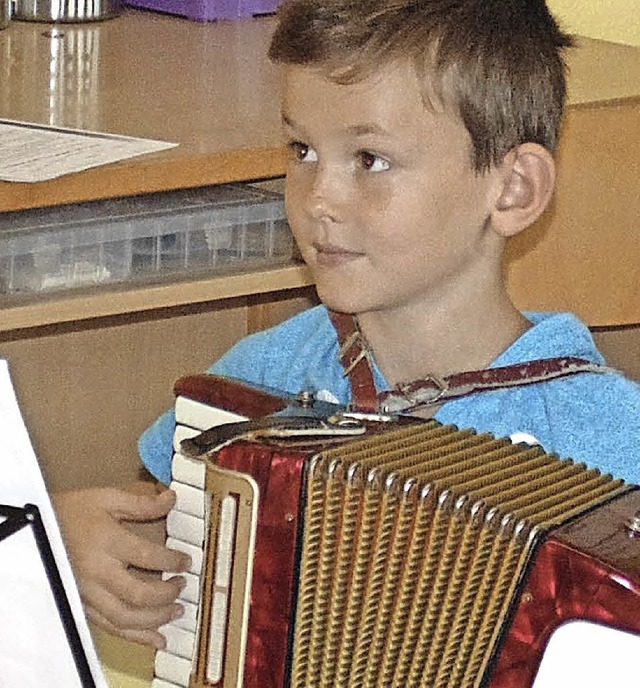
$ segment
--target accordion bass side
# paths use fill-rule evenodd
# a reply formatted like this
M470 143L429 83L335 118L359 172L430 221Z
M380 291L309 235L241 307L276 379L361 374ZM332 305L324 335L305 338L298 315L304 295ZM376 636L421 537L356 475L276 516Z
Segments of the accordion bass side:
M154 688L376 688L552 688L569 685L603 685L575 679L581 666L587 679L594 677L592 642L614 666L607 673L606 685L637 685L609 682L619 652L633 662L640 648L640 516L640 489L534 447L428 420L370 421L326 409L306 398L296 401L216 376L194 375L176 382L176 431L172 486L177 492L176 506L167 519L168 546L191 553L193 565L182 597L186 615L164 628L168 649L156 653ZM571 651L581 658L568 677L561 678Z

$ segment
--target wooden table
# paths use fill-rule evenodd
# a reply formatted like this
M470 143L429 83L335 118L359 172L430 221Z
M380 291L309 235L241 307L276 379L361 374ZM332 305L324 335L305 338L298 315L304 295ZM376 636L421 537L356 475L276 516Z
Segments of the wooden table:
M99 23L53 26L16 21L0 34L0 117L153 138L180 143L175 149L33 185L0 184L0 211L251 179L275 177L284 173L284 159L281 144L277 73L265 56L273 24L273 18L203 24L150 12L130 10L115 19Z
M130 10L117 19L93 24L59 27L14 21L0 36L0 117L127 134L179 142L178 148L38 184L0 184L0 211L242 180L274 178L284 174L284 156L281 144L277 71L265 57L274 18L203 24L150 12ZM521 308L572 309L592 325L607 326L640 323L640 234L637 230L640 205L637 183L640 170L640 48L580 38L576 49L570 53L570 105L560 152L558 194L553 208L535 227L510 243L507 273L513 297ZM127 312L196 303L230 294L213 279L198 286L162 289L162 294L136 289L126 296L95 298L89 302L66 297L50 300L41 308L5 308L0 331ZM302 287L310 283L308 272L299 267L282 273L282 288ZM255 293L252 281L244 288L236 283L232 293ZM277 288L278 276L267 279L266 290Z

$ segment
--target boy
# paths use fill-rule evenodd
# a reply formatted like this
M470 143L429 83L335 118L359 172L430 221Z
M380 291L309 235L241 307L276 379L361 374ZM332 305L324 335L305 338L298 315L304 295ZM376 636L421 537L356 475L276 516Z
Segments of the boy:
M290 154L286 186L288 218L303 256L312 270L323 306L307 311L280 326L242 341L212 367L211 371L292 392L307 390L345 405L351 401L351 387L339 354L339 341L328 310L354 315L378 391L426 376L440 380L452 374L558 357L578 357L596 365L603 362L585 326L570 314L521 314L509 300L501 272L505 240L529 227L545 211L554 190L554 155L566 91L561 51L571 43L554 22L542 0L366 0L286 0L269 55L283 70L282 116ZM524 433L549 451L594 465L632 481L640 481L640 386L611 371L591 372L445 401L431 410L440 421L506 436ZM172 597L180 578L148 585L143 595L128 592L122 572L133 561L133 540L115 550L116 523L102 537L120 568L117 586L109 584L109 570L84 567L80 575L89 611L107 627L135 639L162 645L156 626L178 611ZM173 415L169 412L142 436L139 447L145 464L160 481L169 483ZM184 562L160 547L146 558L147 569L179 571ZM144 520L149 514L134 504L127 508ZM170 494L156 511L157 516L170 504Z

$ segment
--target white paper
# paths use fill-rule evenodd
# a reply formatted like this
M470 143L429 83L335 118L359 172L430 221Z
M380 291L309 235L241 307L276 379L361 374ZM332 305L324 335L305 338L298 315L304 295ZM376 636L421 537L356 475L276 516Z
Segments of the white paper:
M103 133L56 127L4 119L0 119L0 180L12 182L39 182L145 154L175 147L175 143Z
M9 687L34 688L49 684L50 677L63 676L67 688L83 688L74 666L73 654L66 638L46 572L38 551L33 529L28 526L0 541L0 674L1 685Z
M583 688L638 688L637 663L640 652L640 636L625 631L585 621L577 620L565 623L555 630L550 639L532 688L566 688L572 686Z
M32 685L53 688L82 688L67 644L62 624L58 624L57 611L53 605L53 598L42 585L44 571L34 554L31 528L26 528L0 543L0 687L5 688L24 688ZM9 373L7 361L0 359L0 434L2 441L0 452L0 504L23 508L27 504L35 504L39 509L97 688L108 688L84 615L79 594L50 499L19 408ZM12 563L24 558L33 562L31 571L16 570Z

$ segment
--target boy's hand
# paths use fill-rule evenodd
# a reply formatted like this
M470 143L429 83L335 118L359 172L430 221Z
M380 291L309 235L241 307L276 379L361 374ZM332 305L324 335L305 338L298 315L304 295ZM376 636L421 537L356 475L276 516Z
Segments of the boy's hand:
M157 572L181 573L187 570L190 564L188 556L136 534L126 522L146 523L164 518L175 503L175 493L169 490L156 494L137 494L107 487L57 493L53 499L62 532L88 618L97 625L111 633L127 639L161 648L165 647L165 638L157 631L158 627L181 615L183 609L175 600L183 585L183 577L173 576L163 582Z

